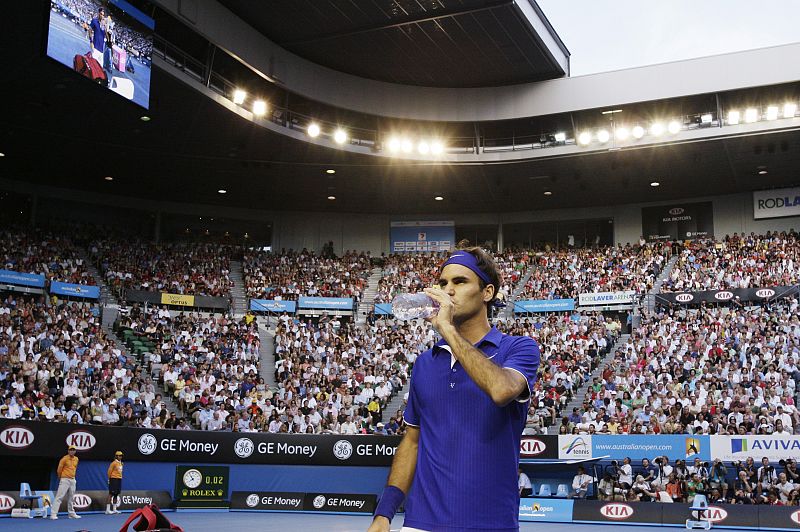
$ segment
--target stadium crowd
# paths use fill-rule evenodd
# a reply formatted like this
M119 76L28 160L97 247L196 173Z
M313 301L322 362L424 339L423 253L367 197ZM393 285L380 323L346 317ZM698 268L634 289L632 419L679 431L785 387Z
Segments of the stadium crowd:
M4 269L26 273L43 274L48 281L57 281L76 284L95 285L95 279L87 269L82 252L68 236L47 231L15 229L6 229L0 232L0 255Z
M711 240L698 240L687 243L667 280L662 287L662 292L695 291L795 285L800 279L798 272L798 260L800 260L800 244L796 233L768 232L763 235L752 234L748 235L734 233L719 241Z

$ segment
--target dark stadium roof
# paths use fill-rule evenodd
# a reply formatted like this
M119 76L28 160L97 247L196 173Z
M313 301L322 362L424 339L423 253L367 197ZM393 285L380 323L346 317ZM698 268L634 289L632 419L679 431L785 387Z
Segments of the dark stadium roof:
M394 213L513 212L632 203L722 194L797 184L800 165L800 131L789 131L716 140L492 165L416 164L325 148L267 131L229 111L157 68L153 70L151 122L140 122L141 109L45 57L23 34L10 32L0 37L4 58L14 58L13 68L3 69L0 79L2 108L0 128L0 178L120 195L142 198L268 210ZM41 23L39 13L11 5L16 28L30 28ZM758 166L767 166L768 175L758 176ZM656 189L648 184L655 179L662 184ZM337 172L332 176L324 172L331 167ZM444 196L444 201L433 201L436 195Z
M251 0L218 0L222 4L265 36L290 52L331 69L373 79L404 84L444 87L469 87L503 85L556 78L567 75L519 7L518 2L507 0L371 0L344 2L333 0L293 0L285 2L255 2ZM559 48L557 53L568 57L568 51L534 0L521 0L530 4Z

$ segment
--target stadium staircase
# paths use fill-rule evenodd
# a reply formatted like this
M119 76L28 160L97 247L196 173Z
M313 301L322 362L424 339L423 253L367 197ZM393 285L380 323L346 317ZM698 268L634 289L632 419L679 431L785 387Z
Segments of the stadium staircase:
M229 263L231 264L230 279L234 285L231 287L232 305L231 310L234 316L241 316L247 312L247 300L244 281L242 263L239 261L232 261Z
M649 290L643 301L643 306L647 308L648 312L653 313L655 306L655 296L660 293L662 285L667 280L679 258L679 255L674 255L669 259L664 268L657 278L651 290ZM633 325L638 325L635 321Z
M274 341L275 337L274 329L268 328L265 324L261 324L263 320L259 320L259 334L260 342L259 359L260 363L259 368L259 373L264 379L266 386L271 389L276 390L278 386L275 376L275 345Z
M630 337L630 334L621 334L618 338L614 345L610 349L604 358L593 370L589 378L585 382L583 386L580 386L570 402L562 409L561 416L567 416L571 413L573 408L581 408L583 403L585 389L588 383L591 383L595 377L600 377L606 364L610 364L614 361L614 357L617 350L622 348ZM547 434L557 434L560 419L557 424L547 427Z
M368 284L362 296L357 309L355 320L355 324L362 324L366 323L366 316L373 307L374 303L374 299L377 293L378 288L378 284L383 275L383 271L381 267L376 267L371 270L371 274L368 280Z
M404 410L404 398L406 393L408 393L410 386L410 379L408 379L402 388L395 394L391 398L389 402L383 411L383 422L387 423L397 410Z
M523 292L527 282L533 274L533 268L529 266L526 272L517 283L507 301L506 302L506 306L502 314L502 318L509 320L514 318L514 303L519 296Z
M95 283L100 289L100 304L118 306L118 301L115 295L109 288L105 282L99 271L94 264L86 250L81 250L85 265L95 281Z

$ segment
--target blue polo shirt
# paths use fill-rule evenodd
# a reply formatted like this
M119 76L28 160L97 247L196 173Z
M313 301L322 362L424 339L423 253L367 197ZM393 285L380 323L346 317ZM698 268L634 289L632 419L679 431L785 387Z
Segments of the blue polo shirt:
M494 328L475 346L499 366L519 371L528 381L528 391L504 407L498 407L484 391L480 389L450 352L450 347L441 341L418 357L413 370L408 401L404 416L406 423L420 428L418 456L414 479L406 501L404 526L431 531L517 531L519 504L517 477L521 434L525 425L529 400L540 361L539 345L531 338L505 335Z

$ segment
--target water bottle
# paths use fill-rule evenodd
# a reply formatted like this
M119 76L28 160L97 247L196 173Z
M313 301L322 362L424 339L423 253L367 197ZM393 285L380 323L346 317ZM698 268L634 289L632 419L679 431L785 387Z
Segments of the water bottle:
M402 321L429 317L436 314L439 307L438 303L423 292L417 293L406 293L397 295L392 302L392 312L395 318Z

